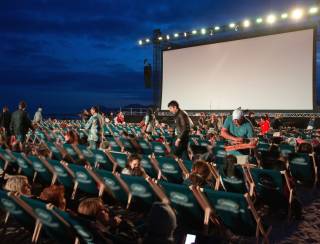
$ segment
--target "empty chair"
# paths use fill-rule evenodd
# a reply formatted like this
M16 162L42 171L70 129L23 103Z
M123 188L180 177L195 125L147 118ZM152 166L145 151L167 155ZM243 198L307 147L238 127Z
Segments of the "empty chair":
M314 153L310 154L306 153L295 153L290 155L289 156L289 167L291 174L296 181L298 181L303 184L308 185L315 185L317 181L317 168L315 160Z
M159 167L164 178L165 179L170 182L175 183L182 183L183 179L183 173L178 163L174 158L166 157L156 157L151 159L155 162L153 163Z
M160 185L163 189L170 202L170 205L175 209L177 214L178 226L180 226L188 231L188 233L196 231L200 231L208 225L209 221L210 209L206 209L209 210L205 212L196 198L193 192L187 186L170 183L162 181ZM203 206L205 206L205 202L203 202Z
M285 144L279 144L279 148L280 150L281 156L286 157L290 156L288 155L294 153L295 151L295 147L293 145Z
M215 211L216 215L218 215L225 226L230 229L233 233L241 235L245 235L249 236L256 235L257 241L260 235L261 234L265 242L268 242L268 235L271 229L270 228L266 231L261 218L256 211L252 202L248 194L233 193L227 192L215 191L208 189L204 189L204 192L209 202Z

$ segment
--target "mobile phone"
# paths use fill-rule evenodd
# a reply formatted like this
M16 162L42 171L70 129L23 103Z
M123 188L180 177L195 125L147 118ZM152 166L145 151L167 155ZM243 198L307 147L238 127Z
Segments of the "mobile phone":
M187 234L185 242L185 244L191 244L195 243L196 237L196 235L188 234Z

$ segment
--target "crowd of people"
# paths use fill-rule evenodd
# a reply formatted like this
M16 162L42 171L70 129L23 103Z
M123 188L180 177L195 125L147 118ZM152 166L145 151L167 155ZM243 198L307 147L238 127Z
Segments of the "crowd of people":
M258 135L263 138L271 131L277 131L283 126L278 115L272 123L267 113L257 120L253 112L246 114L240 108L236 109L230 114L217 115L213 113L208 115L202 112L197 121L192 121L188 114L181 109L177 101L171 101L168 105L168 109L174 116L174 126L158 122L154 110L149 109L140 124L142 135L145 139L164 142L165 138L159 137L153 138L156 128L165 128L172 134L171 146L174 157L191 160L193 162L190 174L184 179L183 184L214 189L218 185L209 163L215 160L213 151L218 141L224 140L231 145L243 145L248 146L235 151L249 156L249 163L255 163L256 156L252 148L256 147ZM62 210L86 220L94 231L96 238L105 243L175 243L175 237L174 233L177 226L175 212L169 204L155 202L149 213L142 217L134 215L123 209L106 204L101 198L92 197L76 199L76 202L70 199L70 195L62 185L33 184L29 178L18 173L17 168L13 167L3 175L2 181L3 189L51 204ZM42 120L42 108L38 109L32 122L29 118L26 111L27 105L22 101L19 105L17 110L11 114L6 106L3 109L0 119L1 134L0 143L1 148L36 156L50 157L48 150L32 144L25 139L29 131L41 126ZM65 143L72 145L83 145L93 150L108 148L108 144L104 137L104 129L106 124L111 123L115 125L126 123L123 113L119 112L114 118L112 113L109 117L99 111L97 107L92 106L90 111L85 110L82 114L84 139L71 127L66 130L63 136ZM279 151L279 146L274 143L266 153L258 157L261 168L282 171L288 170L285 160ZM120 173L124 175L136 176L147 178L148 176L141 163L142 157L137 153L131 153L125 166ZM241 180L241 175L235 168L237 161L237 156L231 154L226 157L222 170L225 177ZM200 135L209 142L206 153L198 153L189 144L193 135ZM316 137L313 143L296 140L298 152L305 153L310 153L319 149L320 142ZM295 195L295 214L296 218L301 218L301 205ZM140 225L142 219L146 224L141 232ZM307 126L314 128L314 121ZM287 210L288 206L283 203L283 209ZM131 136L124 133L122 136ZM294 180L290 178L293 186ZM67 157L62 159L68 161Z

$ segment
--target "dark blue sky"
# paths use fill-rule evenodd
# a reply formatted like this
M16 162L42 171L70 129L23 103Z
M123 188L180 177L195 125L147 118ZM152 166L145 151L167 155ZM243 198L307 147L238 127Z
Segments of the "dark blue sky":
M267 14L271 11L283 11L298 5L309 6L317 2L313 0L296 1L292 0L203 0L193 1L164 0L158 1L129 0L0 0L0 106L8 104L12 111L20 99L25 99L32 113L39 104L44 107L45 112L76 112L85 107L97 104L116 107L134 103L148 104L152 103L152 90L144 89L143 74L143 61L145 57L152 61L152 47L138 47L137 39L151 35L154 29L159 28L165 33L171 33L209 26L216 24L226 24L230 22Z

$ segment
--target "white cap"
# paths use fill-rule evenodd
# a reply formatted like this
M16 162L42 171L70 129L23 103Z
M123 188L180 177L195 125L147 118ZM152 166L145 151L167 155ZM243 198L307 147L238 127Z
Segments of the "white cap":
M233 111L232 115L232 119L234 120L238 120L242 118L243 117L243 113L241 109L241 107L237 108L237 109Z

